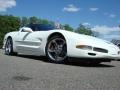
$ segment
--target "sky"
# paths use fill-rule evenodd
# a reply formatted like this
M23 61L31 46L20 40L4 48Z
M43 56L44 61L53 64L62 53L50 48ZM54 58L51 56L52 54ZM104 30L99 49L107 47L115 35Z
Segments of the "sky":
M114 38L115 39L120 39L120 0L0 0L0 14L8 14L17 16L21 17L25 16L28 17L35 16L42 19L47 19L53 21L58 22L62 24L68 24L74 28L76 28L81 24L85 25L85 26L89 27L94 31L98 32L99 33L99 37L103 39L110 40Z

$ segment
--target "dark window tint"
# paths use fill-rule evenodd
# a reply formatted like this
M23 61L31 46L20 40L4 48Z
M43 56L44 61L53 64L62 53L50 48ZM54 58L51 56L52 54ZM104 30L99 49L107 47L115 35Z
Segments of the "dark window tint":
M34 31L46 31L55 29L56 28L52 25L46 24L29 24L26 26L30 28Z

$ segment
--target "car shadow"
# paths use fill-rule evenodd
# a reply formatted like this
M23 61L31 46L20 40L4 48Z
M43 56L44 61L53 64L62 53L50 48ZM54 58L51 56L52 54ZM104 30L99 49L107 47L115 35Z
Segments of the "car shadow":
M20 57L25 58L36 60L37 60L45 62L48 62L48 59L44 56L38 56L26 55L24 55L20 54L16 56Z
M76 66L85 67L95 67L100 68L98 67L102 68L100 67L105 68L111 68L116 66L105 64L107 63L93 64L89 64L81 62L77 60L76 61L72 60L73 61L69 61L65 63L61 64L62 65ZM18 57L27 58L35 60L39 61L38 60L43 62L50 63L46 57L44 56L38 56L24 55L18 55ZM56 64L58 63L53 63Z
M116 66L106 64L106 63L95 64L91 64L85 63L78 61L73 61L75 62L69 62L64 64L67 65L74 66L87 67L91 67L104 68L111 68Z

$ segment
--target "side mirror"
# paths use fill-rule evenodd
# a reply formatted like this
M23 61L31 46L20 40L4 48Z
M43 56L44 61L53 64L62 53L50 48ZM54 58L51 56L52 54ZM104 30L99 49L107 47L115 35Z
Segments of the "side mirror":
M22 30L23 32L27 32L32 33L33 32L31 28L24 27Z

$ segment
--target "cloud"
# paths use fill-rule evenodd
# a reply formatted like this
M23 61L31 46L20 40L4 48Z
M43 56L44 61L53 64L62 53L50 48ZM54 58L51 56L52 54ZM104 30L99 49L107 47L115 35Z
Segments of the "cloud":
M16 6L16 0L0 0L0 12L4 12L8 9L6 8L11 8L15 6Z
M110 33L119 31L120 33L120 28L118 27L109 27L104 25L102 26L96 25L98 26L94 26L92 29L92 30L101 34L109 34Z
M110 14L109 17L111 18L115 18L117 16L114 14Z
M69 6L63 8L63 11L72 12L77 12L81 9L77 7L72 4L67 5Z
M120 38L120 35L108 35L109 37L107 38L117 38L115 39Z
M98 37L109 40L116 38L114 39L119 38L120 38L120 28L118 27L109 27L104 25L102 26L96 25L98 26L94 26L92 29L93 31L98 32L100 36Z
M87 22L83 22L85 23L82 23L82 25L86 26L90 26L91 24Z
M102 36L103 38L111 41L113 39L120 39L120 35L112 34L114 35L104 35Z
M90 9L90 11L96 11L100 8L93 7L88 9Z
M107 12L103 14L110 18L114 18L118 15L107 13Z

